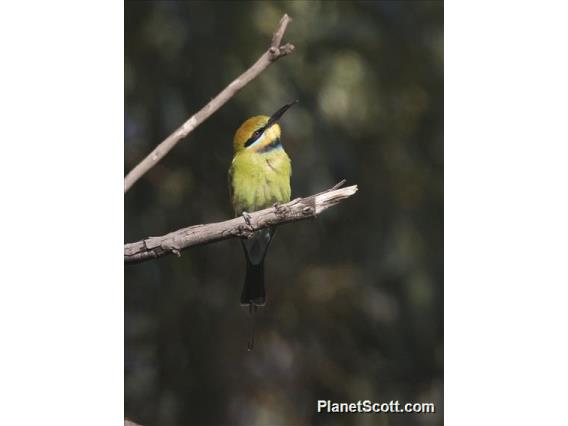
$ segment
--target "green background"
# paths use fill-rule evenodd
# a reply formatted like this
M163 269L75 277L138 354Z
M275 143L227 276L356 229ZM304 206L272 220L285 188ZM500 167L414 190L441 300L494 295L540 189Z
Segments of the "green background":
M190 249L179 258L173 256L125 267L125 416L146 425L442 425L443 400L443 2L435 1L158 2L125 2L125 173L266 51L281 16L286 12L294 19L283 38L297 49L271 66L175 148L125 194L125 243L195 224L225 220L231 217L226 175L232 156L232 134L249 115L269 114L293 99L301 100L282 120L283 144L293 161L292 196L303 196L324 190L343 179L360 186L357 195L313 220L280 227L266 260L267 306L258 316L256 350L247 352L250 319L238 303L246 265L237 239ZM368 399L379 402L435 402L437 414L358 414L326 415L315 412L318 398L346 402Z

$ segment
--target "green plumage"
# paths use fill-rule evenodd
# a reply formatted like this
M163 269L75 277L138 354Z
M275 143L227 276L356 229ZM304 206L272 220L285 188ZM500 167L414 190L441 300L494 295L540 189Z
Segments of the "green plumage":
M291 162L280 141L281 131L277 121L292 104L287 104L270 117L266 116L255 116L244 122L236 132L233 143L234 149L234 157L229 172L229 187L233 209L236 216L242 215L270 207L277 203L287 203L291 196L290 180L291 174ZM257 307L266 304L264 280L264 260L275 231L275 226L254 232L251 238L241 240L247 264L245 281L241 295L241 304L249 307L252 313Z
M230 188L233 207L236 217L244 212L252 212L269 207L276 203L284 203L290 200L291 191L290 187L291 165L290 159L283 149L281 147L262 153L256 152L242 151L236 154L229 171ZM247 270L244 287L241 296L241 305L265 305L266 299L264 281L264 259L275 231L275 227L256 231L250 239L241 240L247 263Z
M233 208L236 216L241 215L243 211L252 212L269 207L276 203L284 203L290 201L291 191L290 187L291 165L290 159L281 147L264 153L241 151L235 155L229 173L229 178Z

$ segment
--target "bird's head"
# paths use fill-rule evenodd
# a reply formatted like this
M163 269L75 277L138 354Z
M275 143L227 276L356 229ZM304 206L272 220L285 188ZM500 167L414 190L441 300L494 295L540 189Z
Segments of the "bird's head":
M282 107L271 116L255 116L250 118L243 123L236 132L233 141L234 149L234 153L246 150L256 152L270 145L278 144L280 140L281 130L278 121L286 111L298 101L293 102Z

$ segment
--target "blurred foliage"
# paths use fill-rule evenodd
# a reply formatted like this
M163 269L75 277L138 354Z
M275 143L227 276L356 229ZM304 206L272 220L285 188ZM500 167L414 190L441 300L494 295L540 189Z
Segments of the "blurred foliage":
M125 415L146 425L429 425L442 423L443 365L443 4L439 1L158 2L125 2L125 173L141 160L150 150L256 60L266 48L283 12L294 17L284 38L297 46L293 54L276 62L180 144L125 195L125 242L195 224L231 218L226 175L232 156L232 136L242 121L253 115L271 113L294 98L301 101L283 119L283 142L293 162L292 196L308 195L327 188L344 178L361 188L355 197L323 214L319 219L280 227L266 262L268 305L258 316L256 349L247 353L250 318L238 303L246 265L237 239L192 249L179 258L173 256L125 268ZM439 412L435 415L381 414L326 415L315 412L317 399L434 402Z

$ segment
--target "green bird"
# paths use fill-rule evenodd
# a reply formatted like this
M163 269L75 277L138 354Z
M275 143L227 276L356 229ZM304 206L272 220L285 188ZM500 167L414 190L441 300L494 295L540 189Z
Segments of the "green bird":
M290 201L291 194L290 179L292 171L290 158L284 150L281 139L281 130L278 121L296 101L282 107L271 116L255 116L245 121L236 132L233 143L234 155L229 172L229 188L235 216L242 216L250 223L248 212L252 212L266 208L278 203L284 203ZM240 301L242 306L248 306L251 313L266 303L266 297L264 281L264 260L275 232L275 226L256 231L251 238L241 240L247 264L246 275Z

